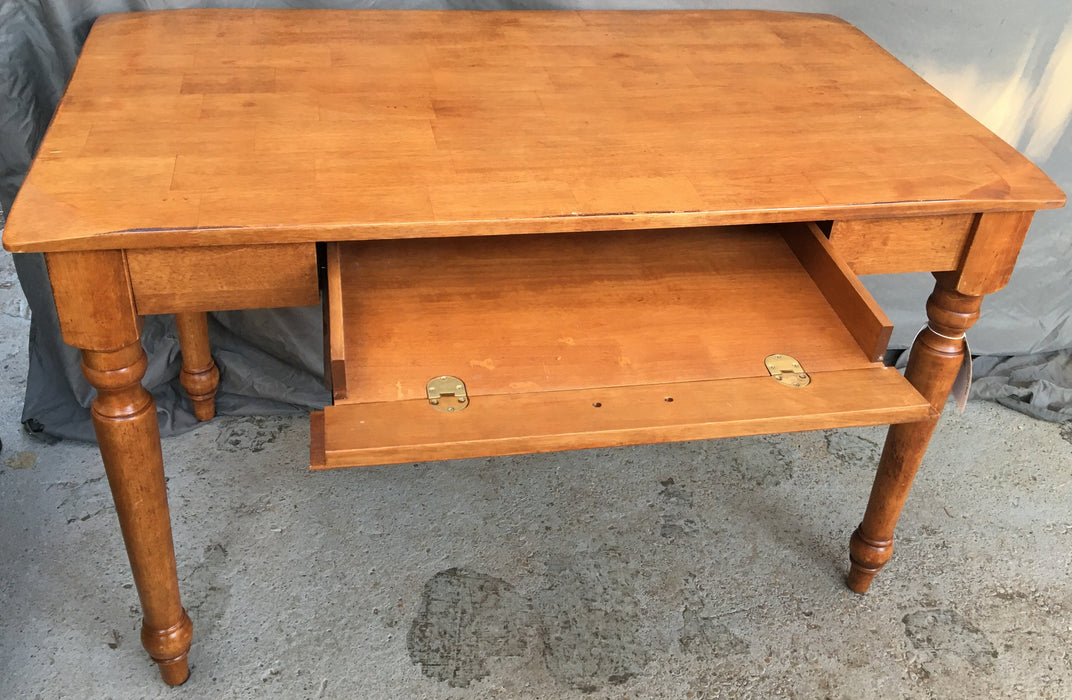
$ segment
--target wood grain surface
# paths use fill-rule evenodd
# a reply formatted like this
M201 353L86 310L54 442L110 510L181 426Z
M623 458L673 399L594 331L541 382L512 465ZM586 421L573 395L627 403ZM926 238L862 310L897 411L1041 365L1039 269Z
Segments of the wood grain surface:
M889 324L854 277L838 285L837 274L852 274L824 257L827 249L814 242L802 263L786 238L816 238L804 225L786 225L462 238L458 239L365 241L329 245L328 271L331 318L332 367L338 404L424 399L427 379L444 374L462 378L472 396L760 376L768 377L764 359L774 353L791 354L811 373L873 366L889 334ZM853 335L858 332L867 338L865 351ZM833 306L823 289L838 296Z
M759 12L524 12L183 10L104 16L92 29L66 94L8 219L3 243L11 251L48 251L574 231L1023 210L1060 206L1065 197L1044 174L853 27L830 16Z
M875 576L892 557L895 527L940 416L962 364L967 347L964 334L978 320L982 297L958 292L953 287L958 281L957 276L939 275L927 303L928 324L914 341L904 376L932 406L931 416L917 422L890 425L864 518L850 539L850 570L847 581L850 588L859 593L867 592ZM1000 277L1001 267L991 268ZM1015 233L1015 224L1010 230Z
M802 389L784 386L769 376L707 381L486 396L473 399L467 409L452 414L434 410L425 399L378 403L333 405L312 414L311 467L316 468L371 465L687 440L926 420L933 412L926 400L893 368L873 367L815 374L812 383Z
M144 314L310 305L319 304L318 276L315 243L277 245L273 244L198 248L133 249L126 252L126 259L138 314Z
M783 226L783 237L828 303L857 342L866 356L875 362L882 362L893 330L893 324L888 318L836 249L815 223ZM781 319L787 314L792 314L796 299L782 307L786 311L774 317Z
M839 220L832 223L830 241L857 275L925 271L945 271L957 269L976 218L972 213L947 216L921 216L898 218Z

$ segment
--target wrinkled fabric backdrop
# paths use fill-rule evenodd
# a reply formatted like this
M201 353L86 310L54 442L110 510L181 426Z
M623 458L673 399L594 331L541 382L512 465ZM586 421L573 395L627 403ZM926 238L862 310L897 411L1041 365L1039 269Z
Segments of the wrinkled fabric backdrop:
M198 7L504 9L766 9L832 13L852 22L995 132L1034 160L1067 192L1072 190L1072 5L1066 0L1026 0L1018 3L968 4L955 0L894 0L879 4L844 0L690 1L661 0L473 0L241 1L139 0L0 0L0 208L8 212L60 97L94 18L106 13ZM1050 421L1072 418L1072 209L1038 212L1010 285L984 302L982 319L969 334L972 353L990 356L978 360L975 392ZM224 414L282 413L322 406L330 399L322 384L321 316L318 307L214 313L209 320L214 356L222 372L218 408ZM92 391L80 373L78 353L62 343L42 255L15 255L15 266L32 311L29 373L23 419L30 430L58 437L93 439L88 412ZM171 317L148 317L143 338L150 359L145 383L155 396L164 435L183 431L196 425L179 384L179 346ZM872 276L864 280L897 326L891 347L906 347L925 320L924 301L932 286L930 275Z

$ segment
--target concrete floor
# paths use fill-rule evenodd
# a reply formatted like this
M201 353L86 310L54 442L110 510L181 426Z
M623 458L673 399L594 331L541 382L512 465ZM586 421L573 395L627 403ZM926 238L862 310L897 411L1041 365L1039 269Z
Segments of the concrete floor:
M195 627L191 680L178 691L164 688L138 640L140 616L106 482L94 446L67 442L46 446L19 433L19 411L25 384L27 313L6 254L0 260L0 439L0 698L689 698L744 697L917 698L1072 697L1072 425L1045 424L988 403L972 403L963 417L950 410L941 424L899 527L896 556L865 597L844 588L848 536L862 514L884 432L878 428L313 473L307 471L308 418L222 418L164 443L182 592Z

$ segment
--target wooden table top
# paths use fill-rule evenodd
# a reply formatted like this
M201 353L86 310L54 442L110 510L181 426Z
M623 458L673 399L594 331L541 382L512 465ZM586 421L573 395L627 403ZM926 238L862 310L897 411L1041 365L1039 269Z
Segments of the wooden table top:
M852 26L828 16L764 12L473 12L451 11L185 10L104 16L93 27L66 94L9 217L3 243L11 251L46 251L648 228L958 212L1029 210L1061 206L1065 196L1043 173Z

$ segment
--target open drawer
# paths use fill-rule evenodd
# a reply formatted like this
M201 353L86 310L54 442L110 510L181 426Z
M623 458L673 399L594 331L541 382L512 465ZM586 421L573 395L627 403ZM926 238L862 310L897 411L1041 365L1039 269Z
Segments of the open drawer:
M899 373L881 364L892 325L814 224L780 225L536 235L362 241L327 246L327 349L334 404L312 415L312 468L370 465L916 421L930 416L931 407Z

